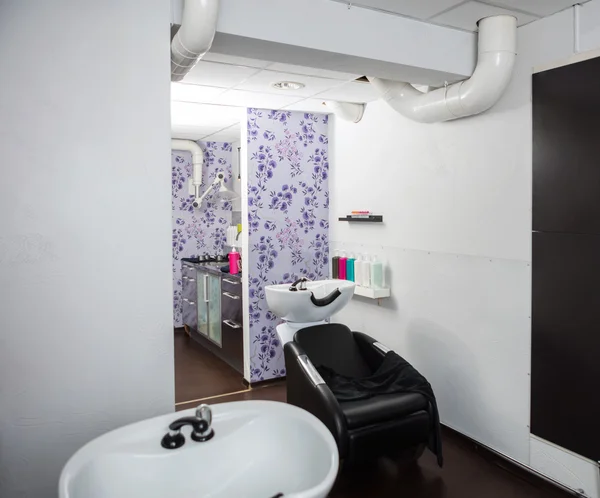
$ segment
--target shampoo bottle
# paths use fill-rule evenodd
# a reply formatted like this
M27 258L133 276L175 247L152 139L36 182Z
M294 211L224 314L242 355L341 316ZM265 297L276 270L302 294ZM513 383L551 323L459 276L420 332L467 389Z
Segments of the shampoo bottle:
M339 253L337 250L334 252L334 256L332 259L332 278L334 279L338 279L339 277L339 264L340 256L339 258Z
M383 288L383 267L382 263L378 259L376 255L371 262L370 272L371 280L371 287L375 289L379 289Z
M239 262L240 260L240 253L233 247L231 252L229 253L228 258L229 260L230 274L238 274L239 272L240 266Z
M361 286L367 288L371 288L371 263L369 255L365 253L361 269L362 273L361 278Z
M339 265L338 278L341 279L346 279L347 262L347 258L345 252L341 252L343 253L339 259Z
M362 286L362 276L363 256L360 254L358 254L355 261L354 268L355 278L355 282L357 286Z
M355 279L355 258L353 254L351 253L346 262L346 279L350 281L354 281Z

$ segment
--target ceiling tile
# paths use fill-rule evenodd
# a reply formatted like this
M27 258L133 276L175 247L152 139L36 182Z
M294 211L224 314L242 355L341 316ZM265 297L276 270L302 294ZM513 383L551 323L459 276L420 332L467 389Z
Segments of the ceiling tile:
M239 108L217 105L171 102L171 121L172 125L191 126L217 127L217 130L239 123L241 117L241 113Z
M422 19L426 19L442 12L456 5L460 4L463 0L360 0L351 3L356 6L364 6L383 10L406 16Z
M315 96L315 98L326 100L331 100L362 103L376 100L380 97L370 83L366 82L350 82L321 93Z
M241 140L241 129L238 123L238 125L233 126L202 137L204 140L226 142L232 142Z
M269 68L270 71L276 71L301 75L313 76L327 78L342 80L346 81L353 80L361 76L360 74L354 74L329 70L315 68L281 63L273 63Z
M173 138L191 140L198 140L205 136L218 132L218 128L212 127L200 127L177 125L172 125L171 130L171 137Z
M431 21L441 24L462 29L473 31L477 31L477 23L481 18L497 15L507 14L517 17L519 26L528 23L537 19L536 17L481 3L475 1L471 1L455 8L443 14L432 18Z
M340 84L339 80L328 79L309 76L265 70L249 78L235 88L239 90L246 90L260 92L266 92L284 96L308 97L324 91ZM279 81L291 81L303 83L306 86L297 90L278 90L271 87L271 84Z
M252 107L271 109L279 109L287 105L297 102L301 98L293 96L238 90L228 90L219 96L216 101L221 104L227 106Z
M577 3L585 3L581 1L571 0L494 0L491 3L510 9L512 8L531 13L540 16L548 16L571 6Z
M195 84L225 88L230 88L239 84L257 72L259 69L248 67L212 62L201 61L185 76L184 82L187 84Z
M273 63L270 61L265 61L261 60L223 54L208 52L202 58L203 61L208 61L217 62L241 66L245 66L259 68L265 68Z
M212 103L215 97L227 90L222 88L191 84L171 83L171 101L202 103Z
M308 98L285 107L286 110L296 111L313 112L323 113L326 114L331 112L323 103L323 99L312 98Z

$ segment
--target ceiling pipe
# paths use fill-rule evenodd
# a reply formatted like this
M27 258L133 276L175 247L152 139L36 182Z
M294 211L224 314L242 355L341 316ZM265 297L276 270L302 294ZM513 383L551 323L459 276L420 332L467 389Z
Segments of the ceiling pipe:
M210 49L215 35L219 8L219 0L185 0L181 26L173 38L171 45L171 81L181 81L184 77L205 54Z
M516 56L517 34L517 20L514 16L501 15L485 18L479 21L478 61L473 75L468 79L425 93L421 92L408 83L369 77L370 81L388 104L399 113L412 120L425 123L431 123L451 120L479 114L487 110L497 103L510 81Z
M336 116L346 121L357 123L361 120L364 114L365 108L365 104L361 104L344 102L328 101L324 103Z
M200 192L200 188L202 184L202 169L204 158L204 153L201 147L196 142L189 140L171 139L171 149L174 150L191 152L192 156L192 166L193 164L191 184L193 188L195 198L201 197Z

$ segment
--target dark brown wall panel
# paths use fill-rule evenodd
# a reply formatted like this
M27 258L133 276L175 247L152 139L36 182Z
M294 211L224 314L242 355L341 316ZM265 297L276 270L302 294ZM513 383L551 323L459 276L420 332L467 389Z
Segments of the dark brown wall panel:
M533 75L533 207L532 324L531 429L536 435L593 460L600 459L600 85L600 57Z
M559 234L555 233L533 233L533 308L531 393L532 397L531 430L536 435L596 461L600 459L600 235Z
M533 79L533 230L576 233L600 233L600 58L535 74Z

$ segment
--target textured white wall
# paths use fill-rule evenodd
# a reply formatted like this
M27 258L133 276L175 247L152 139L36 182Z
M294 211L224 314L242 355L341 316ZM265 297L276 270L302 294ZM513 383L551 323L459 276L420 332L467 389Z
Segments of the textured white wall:
M532 172L531 89L532 67L568 57L573 53L573 19L571 9L519 29L519 55L511 86L498 104L484 115L447 123L424 125L404 119L380 101L368 105L363 121L356 125L336 120L332 144L331 247L383 255L388 267L387 277L392 289L392 298L380 304L357 298L335 318L357 330L363 330L390 345L413 362L431 381L439 399L443 422L495 449L560 481L570 464L555 457L561 450L554 451L541 468L530 454L529 407L531 254L531 176ZM600 47L600 0L582 6L582 47L588 49ZM367 209L385 215L385 226L338 223L337 219L352 209ZM588 495L598 497L598 483L590 480L591 471L579 477Z
M87 441L117 426L174 410L170 224L169 0L3 0L0 4L0 195L0 436L0 497L5 498L48 498L56 496L60 470L71 454Z

